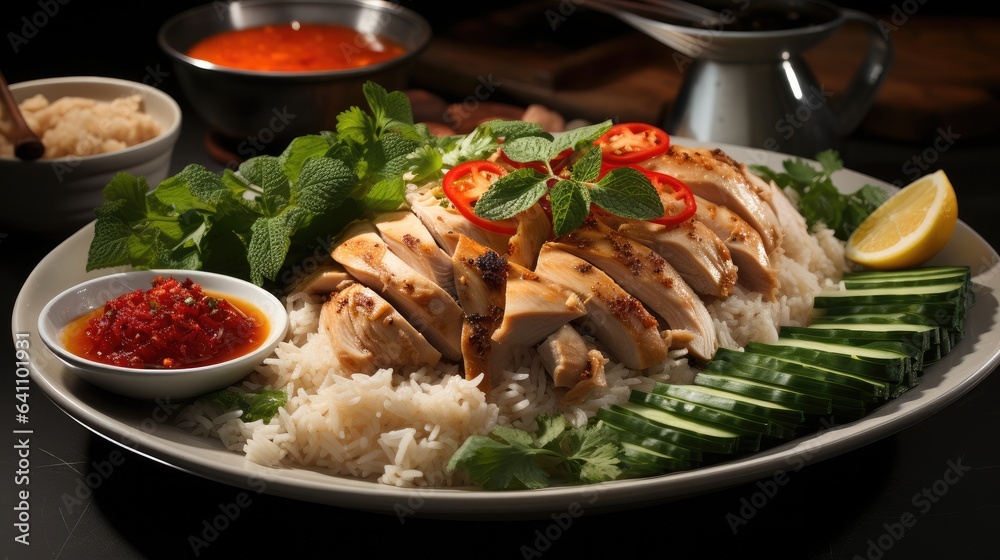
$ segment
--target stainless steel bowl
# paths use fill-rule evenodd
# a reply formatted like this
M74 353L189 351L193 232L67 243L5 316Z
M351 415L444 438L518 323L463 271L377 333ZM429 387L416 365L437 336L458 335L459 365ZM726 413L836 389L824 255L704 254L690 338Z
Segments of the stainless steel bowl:
M215 132L227 137L279 149L293 137L334 129L338 114L353 105L365 107L362 86L369 79L391 90L405 88L415 59L432 37L430 26L419 14L391 3L377 0L321 0L299 1L250 0L227 3L214 2L180 13L163 24L158 35L159 46L170 56L181 87L193 107ZM222 32L274 24L286 24L292 21L345 25L364 33L377 34L400 43L406 50L405 54L385 62L355 69L308 72L265 72L227 68L185 55L197 41Z

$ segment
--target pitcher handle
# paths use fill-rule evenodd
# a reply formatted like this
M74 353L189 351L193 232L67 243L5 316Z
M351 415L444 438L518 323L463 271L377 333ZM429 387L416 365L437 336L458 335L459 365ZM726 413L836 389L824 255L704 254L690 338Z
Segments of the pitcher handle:
M867 14L849 9L842 9L841 13L846 21L854 20L867 24L869 47L864 62L855 75L835 109L837 120L838 132L842 137L850 134L857 128L871 107L878 91L887 75L893 59L893 45L889 36L879 25L877 20Z

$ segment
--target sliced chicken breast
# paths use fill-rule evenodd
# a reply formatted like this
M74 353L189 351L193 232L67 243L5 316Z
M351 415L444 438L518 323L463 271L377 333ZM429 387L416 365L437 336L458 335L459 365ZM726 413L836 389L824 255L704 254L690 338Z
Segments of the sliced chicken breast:
M696 196L697 209L694 219L701 222L715 232L718 237L724 241L737 268L737 282L748 289L762 294L766 300L773 301L778 287L777 272L771 265L770 258L758 233L736 214L724 206L718 205Z
M435 366L439 361L442 355L400 314L384 299L371 289L359 283L354 283L335 294L323 305L320 315L320 328L328 337L344 372L370 374L381 368L404 366Z
M332 253L333 258L360 282L381 294L449 360L461 360L462 309L445 290L404 263L400 258L390 251L371 223L367 221L356 221L346 227Z
M491 337L503 321L508 268L508 262L495 251L484 246L463 235L459 239L453 258L454 280L460 302L464 312L461 338L463 363L466 379L470 380L482 375L479 387L488 395L492 389L490 356L492 348Z
M660 333L657 319L634 297L627 292L596 266L559 248L550 242L542 246L535 271L546 281L562 285L575 292L582 299L588 314L579 320L582 330L600 342L625 366L634 369L644 369L659 363L665 359L668 348Z
M538 252L542 244L551 238L552 231L551 224L544 210L536 203L515 217L518 224L516 233L509 239L507 257L508 261L530 269L534 268Z
M676 145L672 145L665 154L653 158L642 164L645 168L673 176L685 183L695 195L720 205L726 206L750 224L759 234L767 252L771 252L781 244L782 231L768 199L770 192L761 190L749 181L741 165L719 149L691 148Z
M670 329L681 329L691 331L696 336L684 346L697 358L708 360L714 355L717 343L714 324L704 303L687 284L670 264L649 247L633 241L591 217L575 230L556 239L552 246L583 259L602 270L627 292L639 300L665 320Z
M454 253L459 234L463 234L475 241L498 252L502 255L507 253L509 236L484 230L474 225L452 207L450 202L441 190L439 185L410 193L406 197L412 211L431 233L438 245L450 255Z
M502 323L493 336L493 371L509 367L511 358L520 350L533 347L564 325L585 315L586 308L577 294L561 285L546 282L537 274L517 264L509 263L505 300L506 304Z
M392 252L417 272L436 283L456 298L452 261L448 254L438 246L431 234L417 216L408 210L376 215L372 220L380 235Z
M737 279L737 268L725 243L717 234L700 221L692 219L673 227L646 221L631 220L603 221L616 228L621 234L654 250L677 270L686 283L696 292L702 295L720 298L728 297Z
M331 262L319 267L298 281L289 284L286 293L297 292L303 292L315 295L325 295L341 290L355 280L339 263Z

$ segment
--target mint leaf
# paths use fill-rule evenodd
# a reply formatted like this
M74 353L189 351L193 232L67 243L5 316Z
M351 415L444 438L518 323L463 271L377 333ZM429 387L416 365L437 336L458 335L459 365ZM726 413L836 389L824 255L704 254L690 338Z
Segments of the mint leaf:
M583 182L591 182L596 180L599 176L602 164L602 151L598 148L591 148L579 159L574 164L571 171L571 178Z
M545 178L532 169L522 168L497 179L486 192L482 194L475 206L474 211L476 215L489 220L500 220L510 218L529 208L548 192Z
M103 190L104 199L108 201L121 201L117 208L121 218L126 221L130 221L144 217L146 213L146 196L149 190L148 185L144 177L136 177L126 173L117 173Z
M543 131L541 124L522 121L491 120L482 125L485 129L489 130L491 135L496 138L502 138L506 141L511 141L520 137L537 136L551 140L553 136Z
M296 195L296 203L302 208L313 213L321 213L344 202L350 195L359 180L343 162L328 157L314 157L305 162L294 188Z
M553 224L553 230L557 236L564 235L579 227L584 221L590 212L591 198L592 191L581 182L570 180L561 180L550 191L551 208Z
M568 148L577 150L590 145L611 128L612 124L610 120L596 124L582 127L567 131L556 137L551 146L548 159L553 159Z
M542 162L547 164L550 159L549 154L552 141L539 137L531 136L512 139L514 140L505 141L501 149L506 156L512 161L521 163L538 162Z
M602 208L616 215L626 218L642 220L646 220L663 216L664 208L656 190L642 173L634 169L623 167L611 170L595 185L591 189L590 195L593 202Z
M278 162L288 181L293 184L298 181L299 174L307 160L314 157L320 157L326 154L330 147L330 143L327 138L321 135L308 135L293 139L278 158Z
M98 218L95 224L94 237L89 248L86 269L88 271L117 266L131 264L129 257L132 253L129 248L132 232L127 222L114 215L125 206L121 201L109 201L97 210Z
M276 216L258 218L253 224L250 231L251 235L248 250L248 256L251 280L254 284L262 285L265 279L274 281L283 264L290 245L290 239L303 217L304 210L297 208L291 208Z
M278 213L288 205L291 196L289 181L282 168L278 158L273 156L256 156L239 165L239 174L250 183L260 188L262 201L266 214L273 215Z

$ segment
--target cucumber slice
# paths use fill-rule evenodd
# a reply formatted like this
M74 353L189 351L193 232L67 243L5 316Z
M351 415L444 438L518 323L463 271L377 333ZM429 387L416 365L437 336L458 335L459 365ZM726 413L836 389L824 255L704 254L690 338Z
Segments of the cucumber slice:
M684 461L690 464L696 464L702 461L703 456L700 450L673 444L657 439L644 436L635 432L622 430L613 427L618 435L620 442L633 444L647 449L661 455L667 456Z
M621 405L613 405L598 410L598 418L610 425L628 431L705 452L724 454L732 453L737 449L739 434L713 426L690 420L682 416L631 403L626 403Z
M629 400L632 402L670 412L682 414L688 417L723 426L741 435L764 434L769 431L769 422L744 417L721 410L708 407L663 395L632 390Z
M898 383L912 369L909 357L885 351L867 353L863 356L853 352L857 348L850 346L780 338L777 344L750 343L745 347L745 351L785 358L799 362L818 364L827 368L842 371L864 377Z
M897 303L922 303L952 301L960 301L966 290L966 284L962 282L950 282L942 284L921 284L914 286L834 290L830 289L819 291L814 300L814 306L822 308L849 305L867 305Z
M751 398L747 396L695 385L678 385L662 383L658 383L652 389L652 393L670 396L675 398L753 418L759 418L776 423L798 425L805 424L805 417L802 411L767 401Z
M753 398L769 401L800 410L805 414L824 415L832 413L832 403L830 399L802 393L758 382L748 379L704 372L700 372L695 375L694 384L718 389L744 395Z
M654 450L626 441L621 441L621 448L622 465L627 476L648 476L696 468L698 464L658 453Z
M748 364L764 367L775 371L784 372L811 378L827 383L844 386L851 390L862 400L870 404L887 398L889 382L869 378L817 365L813 363L806 363L787 357L755 353L751 350L740 352L721 348L717 353L715 359L741 364Z

